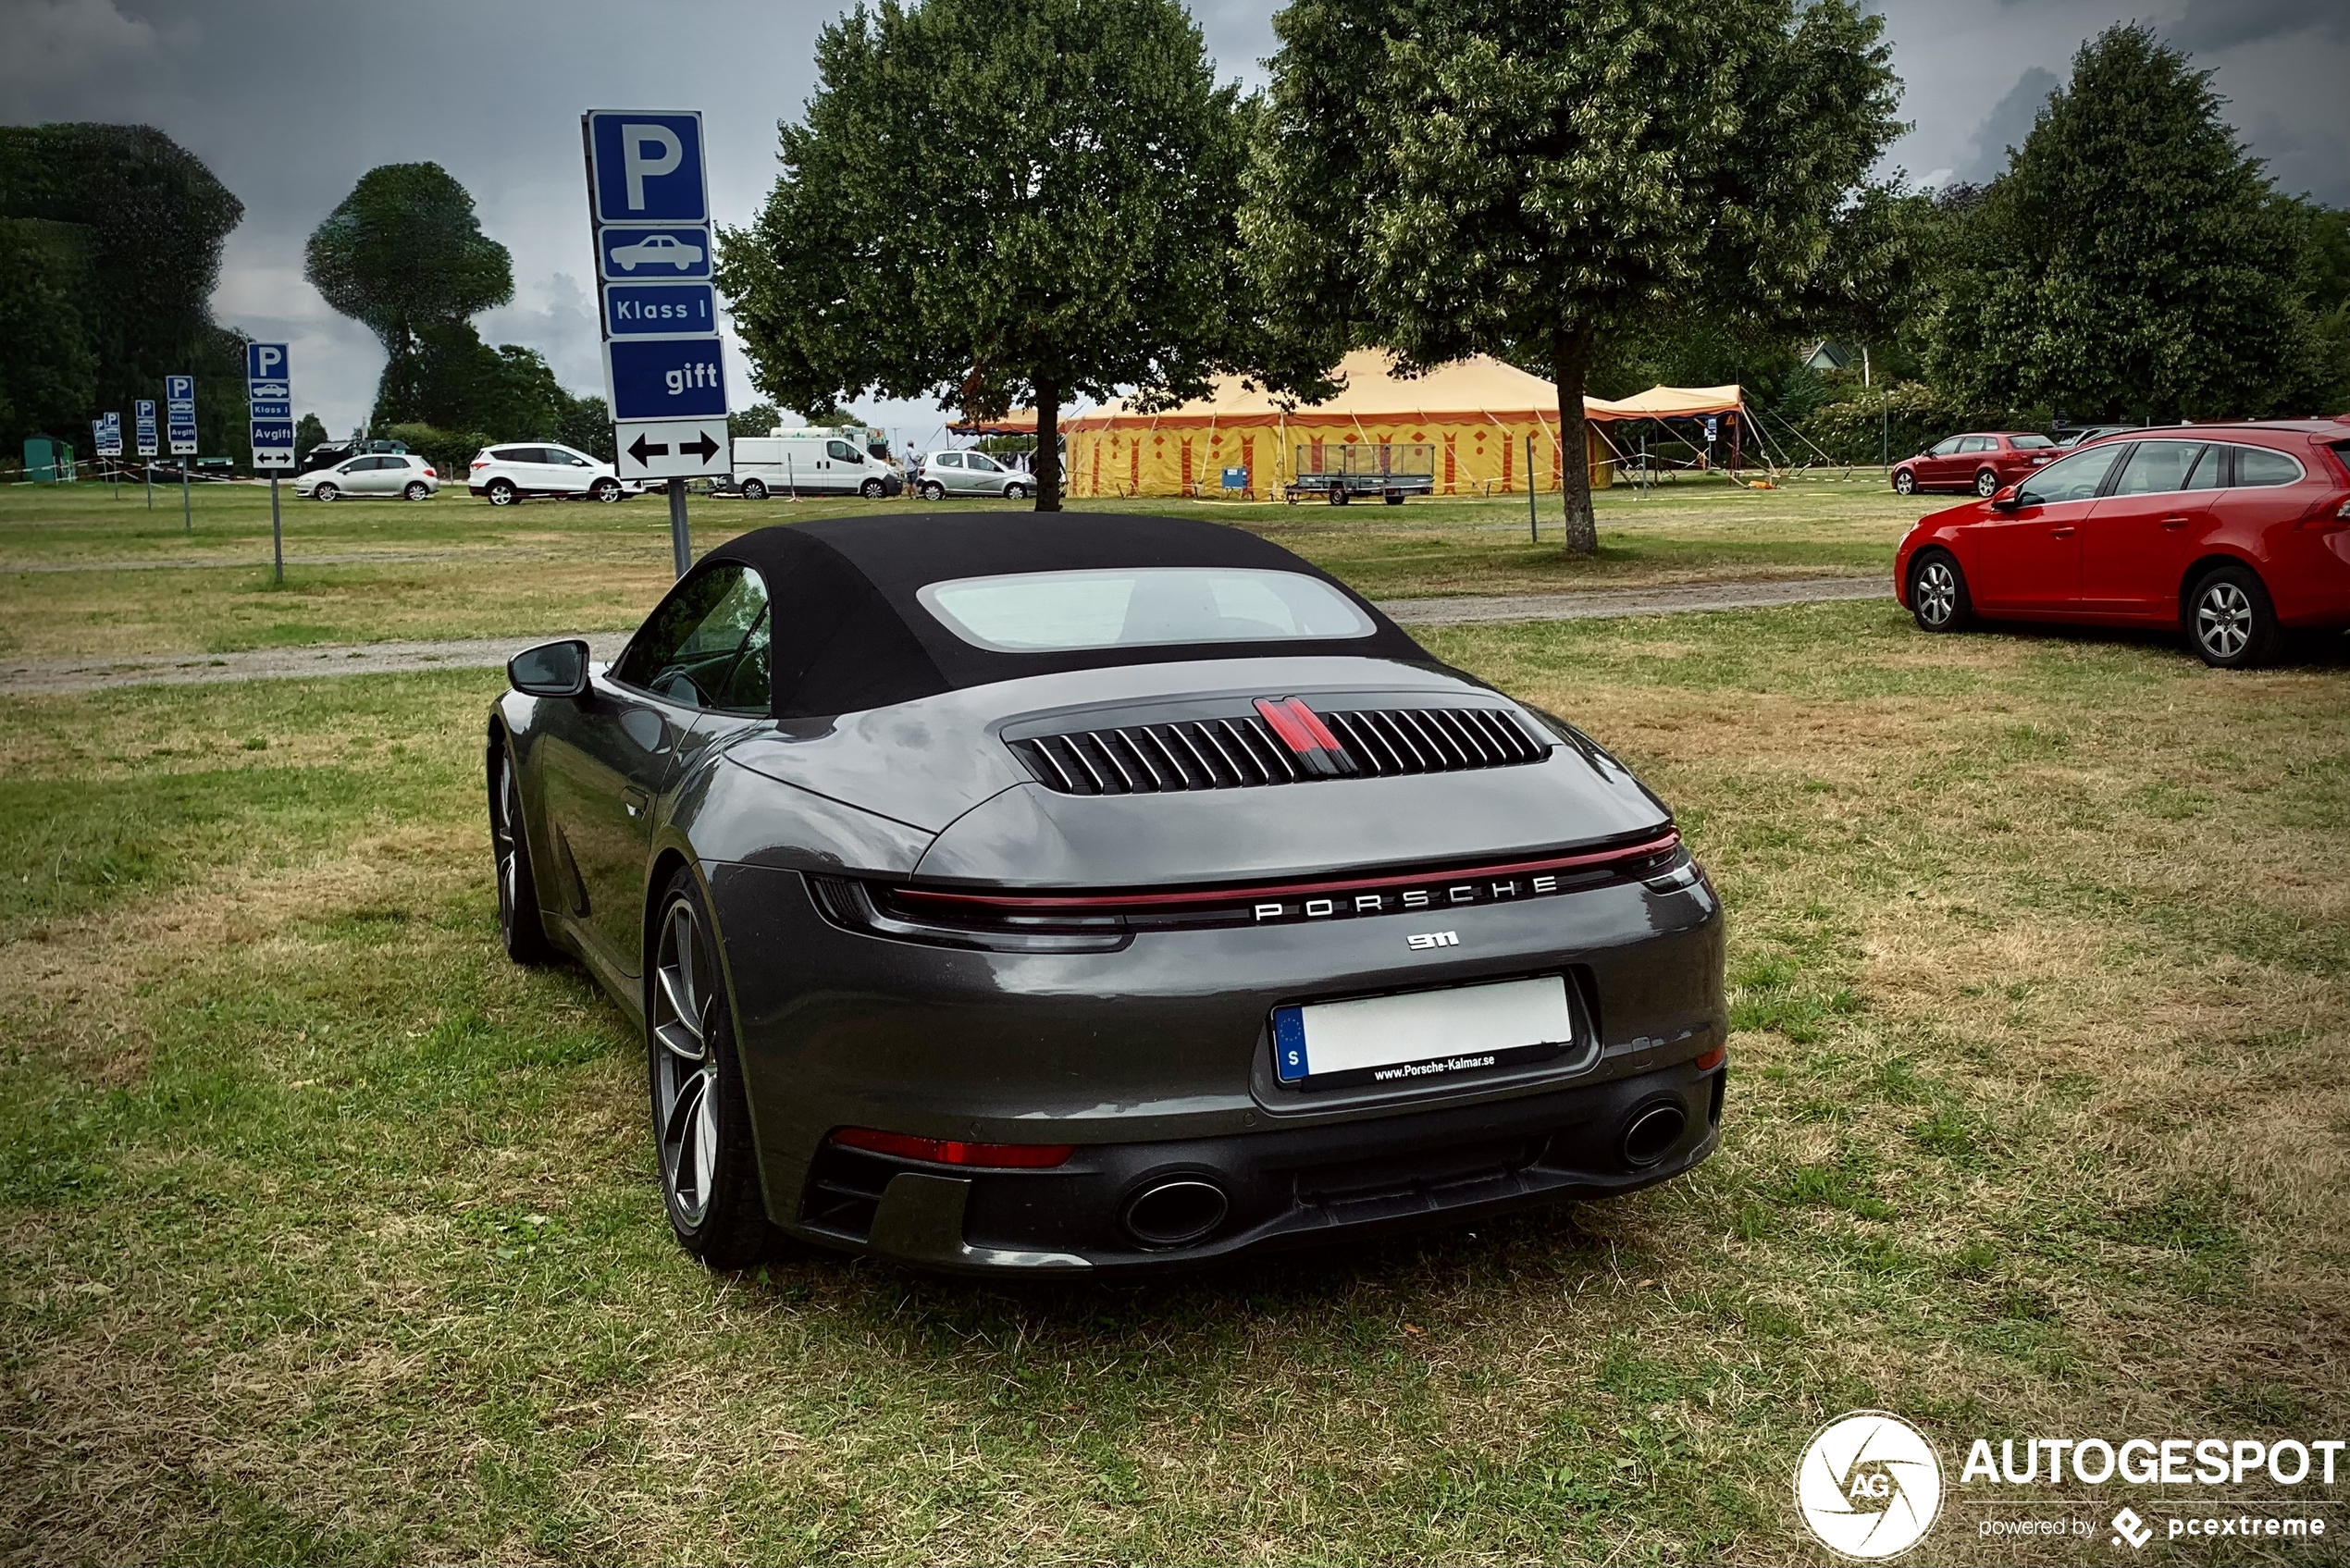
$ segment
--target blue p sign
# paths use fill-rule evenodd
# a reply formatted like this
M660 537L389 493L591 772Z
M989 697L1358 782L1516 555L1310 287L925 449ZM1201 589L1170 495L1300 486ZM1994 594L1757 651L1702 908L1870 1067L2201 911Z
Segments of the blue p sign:
M708 218L699 113L633 113L597 111L588 115L596 220L600 223L700 223Z
M254 342L248 344L248 379L252 381L278 381L285 379L287 361L286 345Z

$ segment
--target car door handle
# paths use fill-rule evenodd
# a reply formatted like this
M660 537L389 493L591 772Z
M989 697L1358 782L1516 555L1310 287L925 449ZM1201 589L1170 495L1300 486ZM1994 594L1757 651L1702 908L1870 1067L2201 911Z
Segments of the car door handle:
M2064 538L2073 537L2075 530L2072 526L2063 526L2053 529L2050 536L2053 538Z
M2183 515L2170 515L2162 517L2159 521L2159 525L2165 529L2174 530L2183 528L2189 525L2190 519Z
M650 796L649 792L633 786L624 788L624 804L628 816L633 819L642 817L650 805Z

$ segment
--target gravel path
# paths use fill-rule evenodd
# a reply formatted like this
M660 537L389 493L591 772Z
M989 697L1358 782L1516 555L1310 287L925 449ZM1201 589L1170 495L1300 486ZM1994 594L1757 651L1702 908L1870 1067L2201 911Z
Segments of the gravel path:
M431 642L394 641L357 645L256 649L206 656L181 655L41 661L0 660L0 693L23 694L88 690L131 685L201 683L502 666L511 654L534 638L501 637ZM1777 581L1717 582L1663 587L1554 594L1466 596L1380 601L1380 608L1404 624L1433 625L1621 617L1887 597L1890 588L1880 579L1838 577ZM627 633L603 633L588 637L597 658L610 660L625 641Z

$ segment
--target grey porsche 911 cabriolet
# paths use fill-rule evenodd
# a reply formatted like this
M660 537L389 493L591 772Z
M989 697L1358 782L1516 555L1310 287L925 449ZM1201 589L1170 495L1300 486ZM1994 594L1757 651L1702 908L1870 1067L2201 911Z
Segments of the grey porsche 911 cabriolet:
M1100 1271L1164 1266L1643 1187L1689 1168L1716 1146L1725 1080L1722 913L1662 803L1585 735L1440 663L1364 599L1280 548L1245 532L1194 520L1076 514L976 518L923 514L832 520L755 531L711 551L673 588L607 670L575 639L524 650L489 719L488 775L503 939L518 961L575 955L645 1031L660 1179L678 1241L714 1267L742 1266L787 1237L946 1270Z

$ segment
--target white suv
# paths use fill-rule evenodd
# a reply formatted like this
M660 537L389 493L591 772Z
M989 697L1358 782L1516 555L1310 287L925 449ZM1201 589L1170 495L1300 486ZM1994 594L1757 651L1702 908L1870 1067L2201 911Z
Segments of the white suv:
M526 496L590 497L598 501L612 502L641 490L640 485L617 478L613 465L564 446L535 443L501 445L485 449L472 460L467 483L472 495L486 497L494 506L511 505Z
M435 469L424 457L414 453L372 453L353 456L338 464L303 473L293 483L294 495L330 502L341 497L379 496L422 501L436 493L441 483Z

